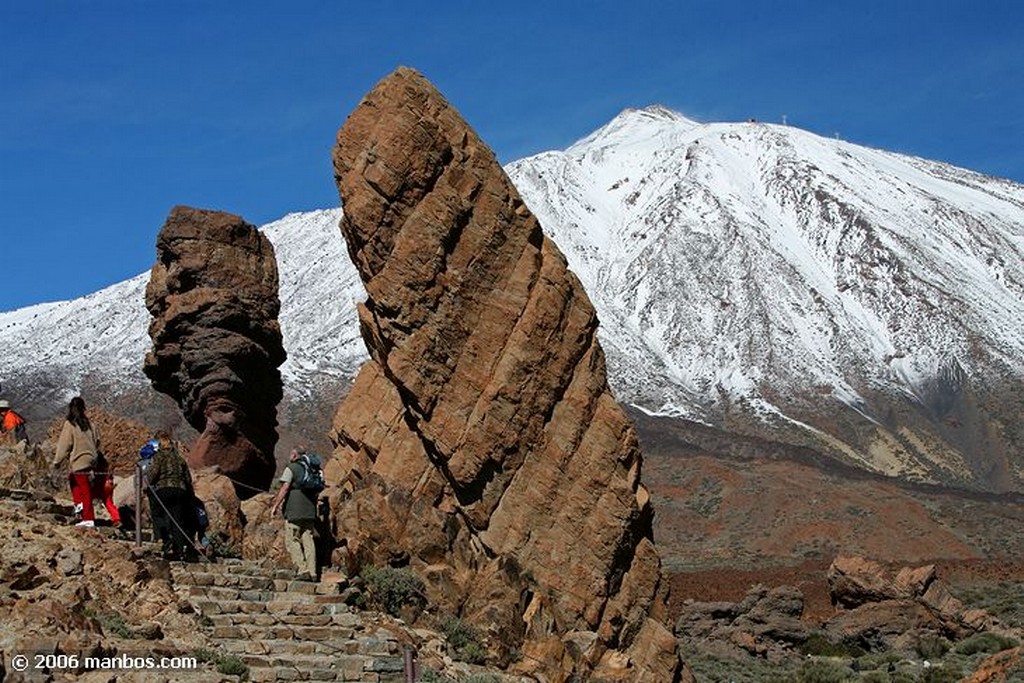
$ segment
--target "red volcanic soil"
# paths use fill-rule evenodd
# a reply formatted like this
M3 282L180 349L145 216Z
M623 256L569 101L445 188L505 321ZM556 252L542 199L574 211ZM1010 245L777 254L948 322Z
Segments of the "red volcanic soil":
M1020 494L998 495L944 489L874 475L798 451L788 454L786 447L747 440L727 453L706 451L689 443L677 433L662 431L658 422L634 416L645 454L644 483L650 489L655 508L654 536L671 583L671 611L676 616L684 601L739 601L753 585L792 585L805 594L805 619L818 622L832 615L825 576L829 563L838 555L857 555L903 567L936 563L939 576L950 583L1024 581L1024 498Z
M782 586L794 586L804 594L804 619L808 621L821 622L832 616L833 612L827 589L826 574L830 561L807 561L795 566L747 570L723 568L670 573L670 590L669 611L673 621L681 614L683 604L689 600L739 602L752 587L760 584L771 587Z

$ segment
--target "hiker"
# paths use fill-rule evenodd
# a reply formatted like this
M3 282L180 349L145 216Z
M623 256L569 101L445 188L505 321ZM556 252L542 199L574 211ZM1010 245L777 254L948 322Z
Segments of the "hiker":
M93 473L93 468L99 453L99 436L87 416L84 400L77 395L69 403L68 412L60 433L52 466L57 469L65 459L70 459L69 473L68 477L76 513L81 513L81 519L75 526L88 527L95 527L91 478Z
M16 412L12 409L8 400L4 399L0 399L0 444L13 446L17 446L24 442L25 446L28 447L28 438L25 420Z
M135 483L136 477L134 473L126 477L119 478L114 484L111 499L117 510L120 521L120 530L126 538L134 535L136 521L135 498Z
M150 510L155 532L162 542L164 557L171 560L193 561L199 558L193 543L195 512L192 504L194 497L191 474L187 464L167 432L161 431L155 435L158 446L144 477L144 481L150 494Z
M103 502L110 516L112 525L116 527L121 526L121 521L119 511L113 500L114 483L113 476L105 456L100 450L93 465L92 488L92 498Z
M196 549L208 559L212 559L214 551L212 541L207 534L209 526L209 516L204 502L196 496L193 496L193 507L195 511L195 521L194 525L195 545Z
M275 516L282 510L285 521L285 546L297 570L297 579L303 581L318 581L318 573L314 531L317 514L317 496L323 488L323 480L319 457L306 452L304 448L296 448L291 451L289 464L285 468L280 478L281 486L274 500L270 515Z

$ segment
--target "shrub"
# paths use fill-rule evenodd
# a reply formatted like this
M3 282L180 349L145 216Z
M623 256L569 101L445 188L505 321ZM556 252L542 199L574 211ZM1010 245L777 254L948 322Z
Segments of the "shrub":
M1012 638L989 632L974 635L956 645L955 650L957 653L969 656L978 653L987 653L991 654L1015 647L1019 644Z
M837 663L825 660L810 660L804 662L797 673L796 682L801 683L844 683L855 680L855 676L849 668Z
M440 625L441 632L445 635L449 644L456 649L461 648L470 643L479 642L479 635L477 630L471 625L457 617L447 616L442 621Z
M457 617L447 615L440 624L440 630L446 637L448 643L454 651L453 656L456 660L474 664L482 664L486 659L486 649L481 642L480 635L477 629L470 624Z
M99 612L87 606L83 611L84 615L95 620L100 626L104 633L108 634L112 634L124 639L135 639L137 635L120 614L109 612Z
M427 666L421 673L419 680L420 683L454 683L452 679Z
M946 664L930 668L926 670L922 678L922 683L957 683L963 678L963 670L957 665Z
M234 655L230 655L217 658L216 665L216 670L220 673L226 675L231 675L246 676L248 673L248 666L238 657Z
M384 610L393 616L399 617L403 607L410 607L418 611L426 606L425 585L410 569L380 568L367 567L360 572L366 582L368 590L373 601Z
M467 663L474 664L481 664L485 663L487 656L486 650L480 643L474 642L466 645L456 651L455 658Z
M234 655L224 656L206 648L197 648L192 653L196 660L203 663L212 663L218 672L225 675L236 675L245 678L249 670L248 666L238 657Z
M804 655L823 657L834 657L855 659L865 655L865 651L859 647L833 642L821 633L812 633L800 646L800 652Z
M932 660L941 658L950 650L950 643L946 639L935 636L921 636L915 645L915 649L918 655L923 659Z

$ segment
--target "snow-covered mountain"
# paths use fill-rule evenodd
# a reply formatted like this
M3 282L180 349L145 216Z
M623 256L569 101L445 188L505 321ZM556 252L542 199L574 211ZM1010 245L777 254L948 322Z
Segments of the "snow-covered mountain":
M662 107L627 111L565 151L546 153L510 164L506 170L586 287L600 315L612 383L620 398L646 410L809 447L881 472L992 489L1023 488L1024 444L1019 390L1024 368L1024 186L953 167L816 136L794 128L752 123L698 123ZM149 319L141 301L148 273L81 299L0 313L0 376L6 391L59 403L75 392L97 387L130 396L147 383L141 371ZM353 305L365 295L337 230L340 209L290 215L264 227L279 256L282 304L281 323L289 358L283 369L288 400L299 400L323 385L344 383L365 356Z
M863 147L788 127L760 124L700 124L658 107L629 111L565 151L547 153L511 164L509 173L546 230L562 248L602 314L605 344L620 395L649 409L813 446L888 473L1006 486L1021 479L1024 439L1012 406L1024 368L1024 187L946 165Z

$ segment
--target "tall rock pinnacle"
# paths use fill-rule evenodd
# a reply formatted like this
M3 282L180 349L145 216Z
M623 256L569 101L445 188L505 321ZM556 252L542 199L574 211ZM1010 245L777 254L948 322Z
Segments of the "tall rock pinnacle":
M328 471L333 481L338 532L357 561L408 565L425 579L432 599L485 630L491 656L522 671L543 671L550 681L592 675L603 680L673 682L681 671L673 637L665 626L665 588L652 538L652 511L647 491L640 483L641 455L632 425L609 391L594 309L557 247L544 235L492 153L435 88L417 72L401 67L370 91L338 133L333 164L344 211L341 228L369 296L358 312L370 355L334 420L335 456Z
M143 365L155 388L177 400L188 422L202 434L188 457L194 467L217 465L223 473L235 480L240 497L249 497L258 489L267 490L275 470L274 447L277 441L276 407L282 396L282 383L278 367L286 360L279 324L278 272L272 244L256 228L233 214L175 206L157 238L158 259L146 290L146 306L153 317L149 332L154 344Z

